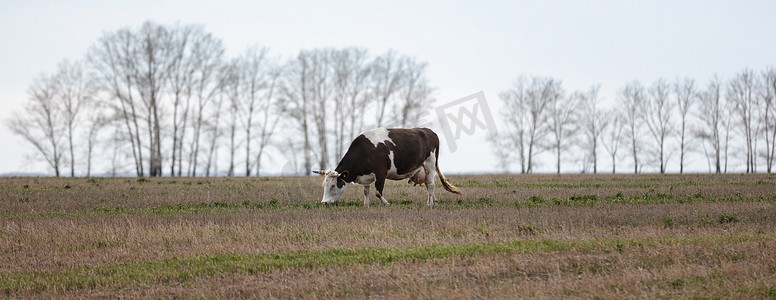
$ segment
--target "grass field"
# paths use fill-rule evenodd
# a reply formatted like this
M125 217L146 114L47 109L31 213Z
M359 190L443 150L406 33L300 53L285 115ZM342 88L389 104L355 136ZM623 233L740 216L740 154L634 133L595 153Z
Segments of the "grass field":
M449 176L449 180L465 192L461 197L437 188L438 203L433 209L425 208L426 188L390 181L384 195L393 204L387 208L372 200L372 207L363 208L361 187L352 186L338 205L320 205L322 178L0 178L0 297L43 298L143 297L226 298L242 297L317 298L692 298L776 298L776 175L501 175Z

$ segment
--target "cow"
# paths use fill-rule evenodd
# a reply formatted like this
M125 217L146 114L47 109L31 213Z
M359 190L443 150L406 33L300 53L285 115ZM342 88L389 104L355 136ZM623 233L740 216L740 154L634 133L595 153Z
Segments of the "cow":
M425 184L428 192L427 206L431 207L436 200L434 195L435 177L435 171L446 190L456 194L462 194L460 190L448 182L438 167L439 147L438 135L428 128L395 128L387 129L382 127L360 133L351 143L347 151L334 170L318 170L312 172L326 176L323 181L324 194L321 203L333 203L337 201L343 196L348 183L361 184L364 188L364 206L368 208L370 200L369 193L371 184L375 183L376 195L384 205L390 205L383 195L383 190L386 179L397 180L409 179L409 183Z

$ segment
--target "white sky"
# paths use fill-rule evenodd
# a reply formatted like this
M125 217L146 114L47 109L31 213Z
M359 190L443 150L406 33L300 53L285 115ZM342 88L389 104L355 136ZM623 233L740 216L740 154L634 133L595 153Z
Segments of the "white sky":
M429 63L428 76L436 90L437 105L483 90L494 112L499 106L498 93L507 88L520 73L552 76L563 80L566 90L586 89L595 82L602 84L601 96L613 102L616 90L629 81L639 80L647 85L659 77L670 79L685 75L704 83L714 72L726 79L746 67L758 70L776 63L776 1L491 1L454 2L450 1L384 1L378 4L367 1L153 1L3 1L0 5L0 119L5 120L14 112L20 111L26 99L26 88L40 72L52 73L59 61L80 59L103 32L126 26L138 27L145 19L168 25L175 22L203 24L208 31L223 39L228 55L239 53L252 44L270 47L272 54L286 58L296 54L300 49L355 46L368 48L374 56L391 48ZM439 167L449 173L496 171L493 155L480 129L475 135L460 140L455 154L443 149ZM3 124L0 128L2 142L0 172L51 172L29 158L32 148L16 137ZM694 158L694 170L706 171L705 163L699 156ZM555 169L548 158L537 170L549 173ZM566 163L566 171L577 172L579 163ZM599 170L609 168L608 159L599 164ZM618 168L628 170L628 161L623 159Z

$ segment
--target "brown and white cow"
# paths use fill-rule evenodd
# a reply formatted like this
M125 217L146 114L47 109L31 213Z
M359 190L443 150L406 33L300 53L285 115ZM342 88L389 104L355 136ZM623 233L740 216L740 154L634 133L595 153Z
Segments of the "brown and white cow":
M346 153L339 163L335 170L312 171L326 176L323 182L324 192L322 203L332 203L338 201L344 193L349 182L364 185L364 205L369 207L369 187L373 182L377 191L376 196L386 205L390 205L383 195L383 190L386 179L397 180L408 179L416 184L425 183L428 191L427 205L432 206L435 201L434 191L435 181L434 172L438 175L445 189L451 193L461 194L460 190L448 182L438 168L439 144L438 136L431 130L427 128L414 128L410 129L396 128L391 129L379 128L363 132L353 140Z

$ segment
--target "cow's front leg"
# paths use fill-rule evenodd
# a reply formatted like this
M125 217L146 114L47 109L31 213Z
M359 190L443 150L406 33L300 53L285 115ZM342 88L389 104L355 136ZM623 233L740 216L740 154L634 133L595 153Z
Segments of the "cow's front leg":
M375 186L377 191L376 196L381 200L384 205L390 205L390 203L385 199L383 195L383 191L385 180L386 180L385 175L381 175L383 176L376 176Z
M369 207L370 200L369 198L369 194L370 186L368 185L363 185L364 189L364 205L365 207Z

